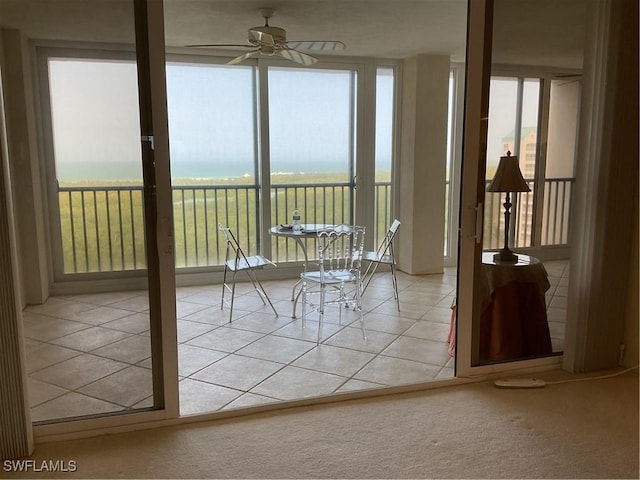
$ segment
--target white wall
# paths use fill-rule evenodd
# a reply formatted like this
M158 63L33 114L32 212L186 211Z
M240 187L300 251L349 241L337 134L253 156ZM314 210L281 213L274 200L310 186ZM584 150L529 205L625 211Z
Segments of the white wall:
M402 109L399 126L401 133L400 143L398 199L399 219L402 223L398 243L398 265L400 270L412 274L441 273L443 268L445 197L448 96L450 63L448 56L420 55L404 59L402 79Z
M0 87L0 427L0 459L15 458L28 456L33 451L33 439L27 385L27 369L22 317L19 303L20 293L18 270L17 247L13 206L9 176L9 155L7 135L6 111L4 107L7 97L3 83ZM2 35L0 35L0 83L6 78Z
M549 110L549 121L546 158L546 178L565 178L574 176L574 165L576 146L577 124L578 118L576 114L579 110L580 90L580 81L553 81L551 87L551 96Z
M573 220L571 274L569 289L564 367L571 371L589 371L617 367L620 363L620 346L630 344L630 356L637 358L637 286L633 292L633 277L637 282L637 261L633 264L633 256L637 258L638 170L638 3L624 0L603 0L590 4L590 25L585 52L585 76L580 124L575 205Z
M21 305L43 303L49 295L49 281L46 237L43 210L45 205L42 187L36 130L36 119L34 101L34 88L28 44L22 33L13 29L2 29L3 51L3 68L8 134L9 165L15 198L18 239L18 253L19 257L22 289Z

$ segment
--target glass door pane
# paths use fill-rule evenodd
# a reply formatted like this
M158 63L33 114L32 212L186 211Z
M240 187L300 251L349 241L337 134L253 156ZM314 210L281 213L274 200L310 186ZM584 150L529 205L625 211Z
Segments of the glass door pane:
M375 142L375 192L376 204L374 216L374 245L380 245L389 227L393 221L392 214L392 204L391 200L393 195L392 186L394 139L394 108L395 70L391 67L378 67L376 78L376 116L375 121L376 125Z
M549 83L556 73L550 74L549 65L557 70L557 77L571 78L569 72L583 61L579 54L569 55L568 43L580 41L582 6L555 2L537 11L538 18L552 19L569 18L570 22L556 25L559 36L550 35L535 42L514 42L508 26L517 18L528 18L530 6L495 5L491 53L485 55L484 74L490 74L488 110L478 112L481 119L487 118L486 151L481 153L480 171L485 180L484 190L478 184L476 235L461 236L461 242L482 241L482 250L473 249L474 282L473 295L472 323L465 333L471 335L471 372L494 372L529 366L555 365L559 360L555 356L562 352L564 333L564 314L562 306L566 306L566 288L561 296L569 261L569 245L550 244L544 233L550 218L563 213L570 198L551 193L544 176L556 166L546 165L548 154L556 158L561 148L570 148L571 141L558 143L557 138L565 130L561 114L552 111L549 93L556 88ZM479 2L477 6L493 10L493 2ZM463 216L470 216L471 204L462 208ZM575 118L567 123L574 138ZM548 192L554 201L544 201L544 193ZM534 31L536 27L533 22L527 27ZM548 151L548 139L552 143Z
M484 237L484 250L479 268L479 282L476 300L479 304L477 364L483 364L527 358L548 354L552 351L546 312L545 293L548 288L547 275L539 259L511 250L532 245L534 221L534 196L538 147L540 87L541 80L518 77L504 77L491 79L487 142L486 191Z
M488 185L495 175L500 157L509 154L518 158L519 169L531 191L513 195L512 218L509 235L511 246L526 247L532 246L534 202L534 184L536 175L538 134L538 119L540 92L540 79L498 78L491 79L490 96L486 177ZM488 191L486 198L484 238L484 247L488 249L496 249L504 247L504 195Z
M23 313L33 421L40 423L163 408L162 378L155 368L161 361L162 349L159 343L160 313L150 300L148 286L155 286L157 280L148 276L147 242L156 240L147 238L144 187L155 188L144 181L134 27L134 3L119 3L119 9L100 3L53 2L46 11L29 9L29 16L43 15L39 30L27 32L32 38L66 40L65 47L48 46L39 40L35 48L39 77L43 79L39 94L43 114L45 162L41 173L45 187L41 208L47 211L55 279L48 299L42 304L29 305ZM86 28L62 30L57 26L73 24L55 19L75 18ZM33 281L41 281L28 272L22 272Z
M352 223L354 208L355 110L356 72L343 70L309 69L269 67L269 128L271 183L271 225L291 223L293 209L300 210L302 224L329 224ZM297 246L287 240L278 239L275 257L277 261L302 260L301 255Z
M520 170L531 192L520 192L516 198L515 216L517 220L514 223L514 245L521 247L528 247L533 246L534 212L535 189L534 184L538 180L536 172L538 155L539 110L541 79L522 79L522 98L520 128L520 138L518 154Z
M218 234L218 224L232 228L248 255L257 254L259 225L258 210L257 137L255 67L218 65L209 63L172 62L167 64L167 85L174 208L174 223L176 243L176 268L219 265L224 262L225 244Z
M115 59L92 59L49 57L48 72L55 167L58 190L63 266L63 274L133 270L145 267L144 234L142 214L142 172L140 143L137 133L140 129L137 101L137 75L135 62Z

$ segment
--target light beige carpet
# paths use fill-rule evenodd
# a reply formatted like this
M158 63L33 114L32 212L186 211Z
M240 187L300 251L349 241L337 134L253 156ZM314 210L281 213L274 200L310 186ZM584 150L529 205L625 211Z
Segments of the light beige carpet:
M634 372L607 379L551 385L541 389L499 390L491 381L368 399L362 399L153 430L37 445L33 459L41 460L72 459L77 463L77 472L57 474L61 478L464 478L639 478L638 374ZM538 376L545 379L572 378L560 371ZM45 478L53 475L32 473L23 477ZM21 477L1 471L0 477Z

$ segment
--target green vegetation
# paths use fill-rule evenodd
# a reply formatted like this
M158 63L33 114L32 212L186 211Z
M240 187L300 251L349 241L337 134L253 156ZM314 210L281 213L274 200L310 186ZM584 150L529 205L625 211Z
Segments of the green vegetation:
M134 190L115 191L105 190L95 190L59 192L59 201L64 267L65 273L113 270L127 270L145 267L144 232L141 186Z
M141 182L75 182L60 185L59 201L64 269L66 273L140 269L146 266ZM259 251L257 234L259 230L257 188L252 178L241 177L227 180L202 180L182 179L174 181L173 199L176 267L188 267L218 265L224 261L225 247L223 237L218 235L218 223L231 227L248 255ZM345 175L335 174L272 175L270 226L290 222L293 209L300 208L303 223L351 223L349 208L353 194ZM376 201L376 243L383 236L390 222L390 187L381 186ZM300 260L301 256L294 242L273 238L273 251L271 256L277 261ZM389 174L385 173L377 181L388 182Z

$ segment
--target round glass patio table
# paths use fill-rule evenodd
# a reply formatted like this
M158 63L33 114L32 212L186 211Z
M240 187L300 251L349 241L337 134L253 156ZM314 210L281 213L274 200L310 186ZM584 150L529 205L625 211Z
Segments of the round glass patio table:
M330 232L341 230L349 231L351 227L346 225L324 224L301 224L301 230L296 232L291 225L279 225L270 228L269 233L275 236L295 240L304 255L304 263L303 267L306 272L308 263L308 254L305 239L309 239L316 238L319 232L325 231ZM292 318L296 318L296 308L298 300L302 292L301 283L303 282L299 279L294 285L292 289L292 296L291 300L293 303Z

